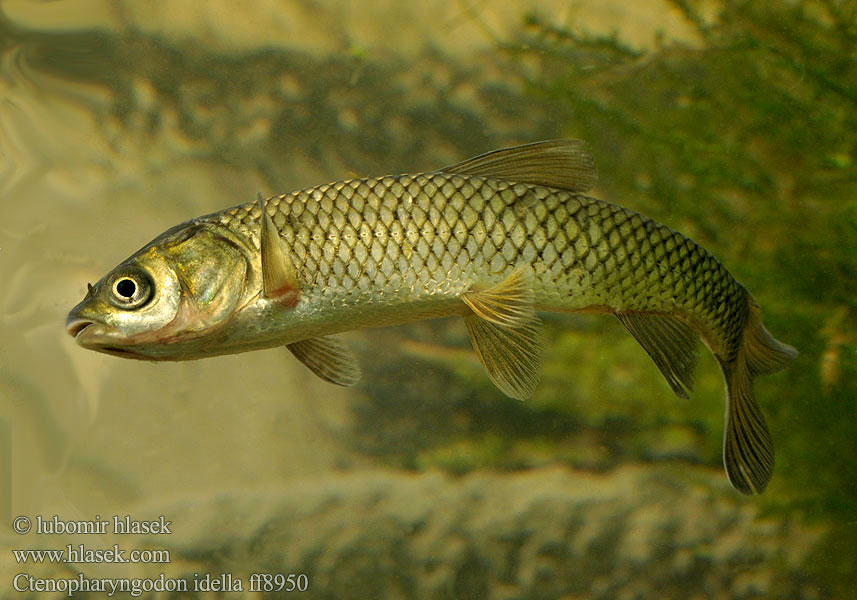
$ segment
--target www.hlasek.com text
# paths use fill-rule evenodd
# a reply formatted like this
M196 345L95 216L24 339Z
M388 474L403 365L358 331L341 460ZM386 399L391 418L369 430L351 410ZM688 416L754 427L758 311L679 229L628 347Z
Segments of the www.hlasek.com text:
M41 563L62 564L94 564L98 563L137 564L165 564L170 562L170 554L168 549L137 549L127 550L115 544L110 548L88 548L83 544L73 545L69 544L63 549L16 549L12 551L17 563L22 564L37 564Z

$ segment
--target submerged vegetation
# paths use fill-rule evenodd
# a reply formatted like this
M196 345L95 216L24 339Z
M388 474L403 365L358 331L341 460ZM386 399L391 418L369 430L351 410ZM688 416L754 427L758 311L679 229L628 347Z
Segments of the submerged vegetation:
M704 21L691 2L674 2L697 27L702 42L699 48L669 47L643 57L610 39L593 39L553 25L537 15L528 15L525 33L506 50L538 61L537 73L525 76L529 91L551 105L562 133L579 135L591 141L603 172L602 196L633 205L683 231L716 254L759 301L771 330L800 350L802 357L781 375L757 383L758 396L770 420L777 447L777 473L763 501L771 510L798 510L811 519L830 524L837 532L820 564L851 579L830 578L853 590L855 573L847 563L857 552L857 480L852 476L857 459L857 407L854 381L857 370L857 71L857 3L823 0L789 3L726 0L716 21ZM704 422L718 413L691 407L678 419L656 406L663 421L703 422L711 440L720 423ZM716 397L709 380L715 369L705 368L695 397ZM713 462L711 448L703 456Z
M703 42L700 49L670 47L643 58L610 40L585 38L529 15L525 34L508 52L538 58L539 74L526 78L530 91L551 104L564 133L575 132L592 142L603 173L600 189L603 196L633 206L683 231L716 254L759 301L771 330L798 348L803 356L788 370L769 381L758 381L760 399L776 433L779 463L769 502L780 503L785 498L812 513L852 520L857 511L857 489L852 478L842 476L857 464L857 430L853 376L857 362L857 191L857 65L857 3L830 1L796 3L724 2L719 19L711 25L700 18L689 1L676 3L697 26Z
M602 176L595 195L636 209L683 232L714 253L755 296L774 335L798 348L802 356L782 374L756 382L757 397L769 420L777 451L776 475L760 501L770 513L798 515L836 531L817 549L816 573L834 591L854 590L853 556L857 555L857 480L852 476L857 459L857 276L857 2L821 0L793 3L725 0L716 19L702 18L695 2L677 0L673 3L696 27L700 42L696 47L670 44L647 54L625 46L616 38L591 37L578 29L557 26L546 15L527 14L520 36L497 42L502 55L523 82L528 99L553 117L556 135L589 140ZM625 461L668 457L718 466L723 422L721 376L713 361L701 361L693 402L676 400L622 329L608 320L582 317L554 321L542 383L531 403L501 411L475 383L476 396L450 397L447 408L458 416L440 431L420 432L421 446L403 444L383 448L387 456L411 466L438 465L456 472L479 467L516 468L553 461L600 469Z
M318 183L328 176L379 174L380 167L405 171L441 166L492 148L550 137L581 137L591 144L602 178L594 195L642 212L690 237L716 255L763 307L765 324L778 339L795 346L802 353L786 371L756 381L756 396L767 417L777 451L777 465L767 492L741 506L761 505L784 523L796 516L819 524L829 533L808 567L816 570L811 581L826 582L818 597L843 597L857 588L857 1L721 0L716 16L703 16L695 0L673 0L673 5L695 24L698 42L692 46L665 42L653 52L626 46L618 37L593 37L582 27L559 25L548 15L523 15L519 34L496 40L495 66L462 64L439 48L415 61L395 57L373 57L369 49L315 57L296 49L258 48L248 52L225 52L132 29L121 37L100 30L57 34L19 32L0 21L0 47L27 38L20 65L108 89L109 108L104 112L106 138L140 148L153 166L140 185L150 189L151 173L185 155L215 171L256 171L258 180L275 192ZM418 324L402 330L374 331L362 363L366 372L360 391L349 399L351 441L343 468L356 464L352 452L373 461L412 470L440 468L453 474L491 468L502 472L556 463L600 472L628 463L673 462L676 481L700 471L685 465L702 464L719 471L723 430L723 381L715 362L703 350L691 402L674 397L653 364L617 321L600 316L545 316L550 335L541 384L530 402L512 401L497 393L475 359L461 323ZM10 398L38 381L0 372ZM180 202L219 209L204 193L177 194ZM234 183L235 203L255 194Z

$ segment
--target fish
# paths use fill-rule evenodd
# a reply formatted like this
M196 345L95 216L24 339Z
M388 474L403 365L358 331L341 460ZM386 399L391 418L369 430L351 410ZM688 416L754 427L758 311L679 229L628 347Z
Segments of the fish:
M165 231L99 280L67 317L66 329L81 347L120 357L153 361L179 361L284 346L319 378L348 387L362 377L358 361L336 333L442 317L462 317L479 361L494 384L510 398L529 399L539 382L544 342L539 312L588 312L614 315L649 355L677 397L690 398L700 338L718 360L725 381L726 397L723 460L729 482L742 494L762 493L772 476L775 452L765 418L751 391L753 378L782 370L798 355L795 349L776 340L763 325L759 305L714 256L686 236L632 210L588 196L599 176L586 142L562 138L496 150L435 171L344 180L248 202L187 221Z

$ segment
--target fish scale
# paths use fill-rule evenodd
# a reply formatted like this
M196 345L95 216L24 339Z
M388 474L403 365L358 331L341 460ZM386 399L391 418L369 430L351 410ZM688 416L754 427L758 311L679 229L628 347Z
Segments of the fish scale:
M679 309L718 335L712 342L723 345L729 358L737 351L748 294L709 253L684 236L629 209L583 195L545 187L439 173L348 180L307 189L269 199L266 204L278 231L291 249L304 297L311 303L335 296L372 305L446 295L453 298L475 285L488 285L504 278L521 263L533 267L536 302L543 310L574 311L596 306L619 310L668 312ZM259 247L259 204L248 203L224 211L211 217ZM400 322L402 318L391 313L389 323Z
M730 482L743 494L763 491L775 465L773 445L762 413L752 395L752 378L780 370L798 354L772 337L762 325L759 307L748 293L713 256L685 236L631 210L584 195L596 182L596 170L584 143L574 140L555 140L494 151L435 172L346 180L244 204L185 222L163 233L97 282L68 317L67 329L82 346L121 357L155 360L184 360L284 345L317 376L340 385L352 385L360 379L360 367L346 346L331 333L446 316L462 317L479 360L498 389L512 398L527 399L538 385L541 361L541 325L536 311L592 311L614 314L647 352L678 397L690 397L699 336L705 341L723 370L727 391L724 462Z

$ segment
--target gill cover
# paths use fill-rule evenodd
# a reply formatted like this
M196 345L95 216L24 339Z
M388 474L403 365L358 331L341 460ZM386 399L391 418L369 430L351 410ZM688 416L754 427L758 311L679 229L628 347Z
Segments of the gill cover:
M239 305L244 292L244 284L248 266L244 254L234 241L223 235L218 229L202 224L193 224L181 236L161 246L153 246L153 250L161 254L168 264L172 265L182 289L182 296L176 323L173 324L174 335L183 336L218 328L226 323Z
M206 352L203 346L209 337L229 322L246 292L245 276L248 270L247 252L225 230L213 225L197 222L189 222L167 231L115 268L89 291L86 297L69 315L67 327L81 345L105 352L155 360L190 358ZM199 348L177 343L191 341L199 338Z

